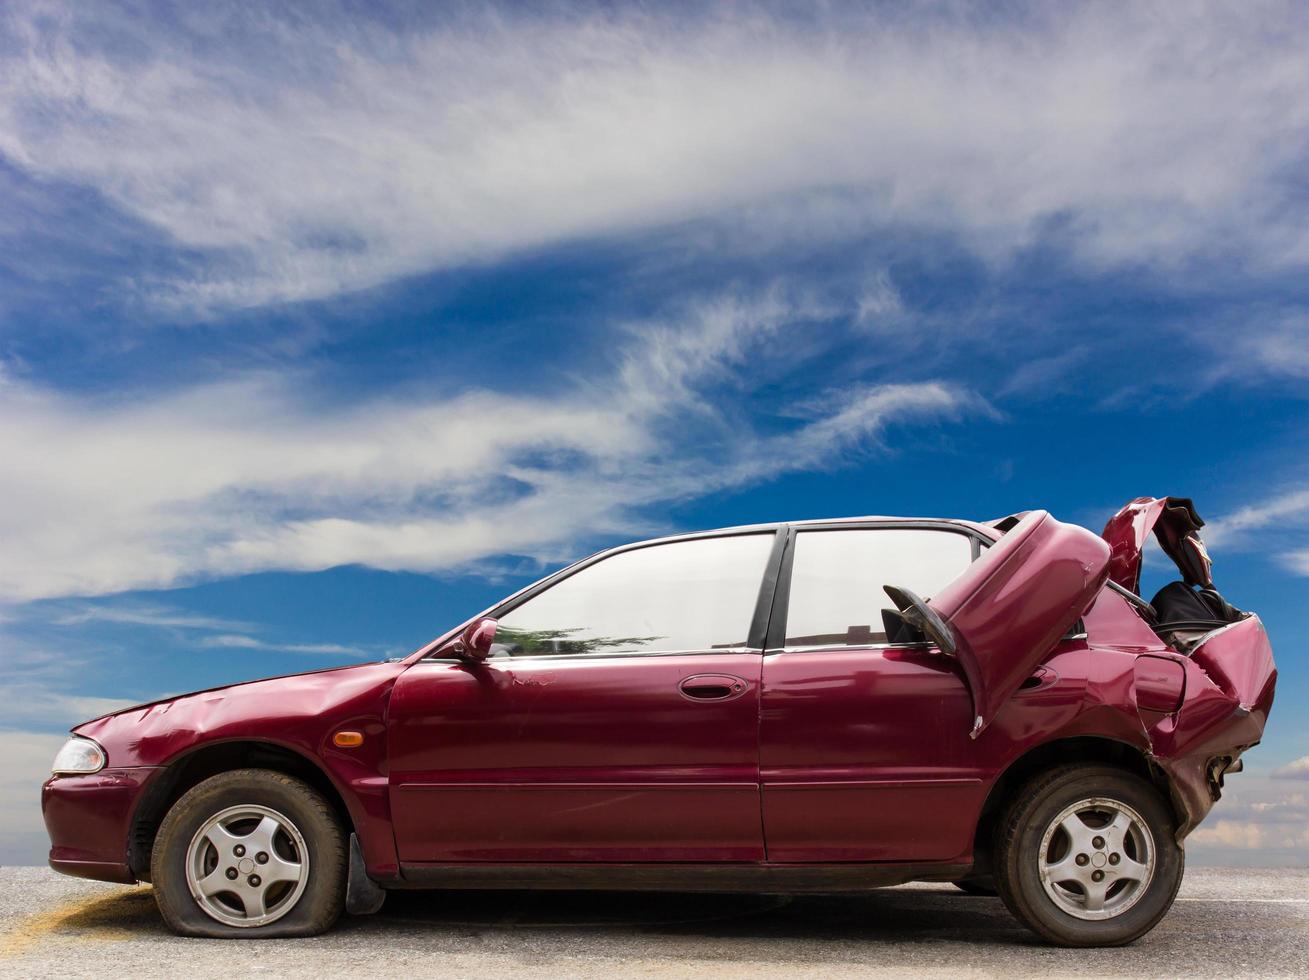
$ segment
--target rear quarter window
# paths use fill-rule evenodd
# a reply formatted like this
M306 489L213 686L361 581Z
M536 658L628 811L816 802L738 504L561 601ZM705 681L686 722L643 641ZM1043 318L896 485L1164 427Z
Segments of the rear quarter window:
M972 561L973 547L970 536L949 530L889 528L881 529L807 530L796 533L792 563L785 643L787 647L879 644L887 642L880 611L893 606L883 590L884 584L902 586L928 599L961 573Z

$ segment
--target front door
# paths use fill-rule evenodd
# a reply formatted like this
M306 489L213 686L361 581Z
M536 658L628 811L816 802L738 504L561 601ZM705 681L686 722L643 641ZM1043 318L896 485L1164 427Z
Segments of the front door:
M763 860L757 753L761 650L748 641L774 536L771 532L699 538L638 547L611 554L494 611L500 625L492 658L478 666L450 660L422 660L400 676L391 699L389 724L392 812L401 862L682 862Z

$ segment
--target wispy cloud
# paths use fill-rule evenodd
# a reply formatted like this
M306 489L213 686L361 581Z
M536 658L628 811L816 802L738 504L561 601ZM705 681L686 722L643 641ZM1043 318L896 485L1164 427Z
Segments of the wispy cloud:
M1241 508L1206 525L1203 533L1207 543L1222 548L1240 549L1257 546L1269 552L1288 570L1299 575L1309 576L1309 549L1295 546L1309 539L1309 489L1289 489L1277 495Z
M49 185L91 189L123 214L163 234L188 260L161 280L124 284L183 311L317 297L553 242L730 214L732 234L746 241L812 236L833 240L891 226L950 231L987 259L1002 259L1055 228L1070 229L1077 256L1095 266L1124 263L1169 268L1218 254L1246 267L1302 267L1309 258L1305 199L1293 177L1307 162L1304 140L1285 138L1309 124L1306 11L1290 3L1170 6L1094 4L973 16L951 5L857 12L828 7L801 17L754 11L525 13L521 10L406 17L403 32L377 18L236 17L229 9L189 6L162 17L117 12L110 4L11 4L0 63L0 153L9 164Z
M1309 519L1309 489L1295 489L1252 505L1247 505L1206 525L1204 536L1212 543L1230 540L1245 532L1265 529L1287 519Z
M0 741L6 748L0 769L0 865L33 865L43 863L49 847L49 841L41 818L40 789L42 782L50 775L50 766L65 736L16 729L10 721L10 728L0 730Z
M46 620L55 626L78 626L90 623L109 623L153 628L187 630L248 630L255 627L238 621L214 617L194 615L165 606L139 604L123 605L110 605L86 602L54 610Z
M757 300L725 297L689 306L678 321L631 325L611 375L596 374L544 395L475 389L447 397L379 398L324 406L308 377L257 375L155 395L106 400L65 395L13 380L0 383L0 455L10 463L0 473L0 527L7 544L0 556L0 597L17 600L163 586L266 569L316 570L355 562L390 570L435 571L507 554L552 558L563 545L640 526L642 507L697 498L800 469L827 468L875 450L892 423L931 424L989 410L983 401L960 387L937 382L847 385L826 394L823 411L796 421L781 404L766 431L733 407L740 393L752 390L760 366L824 344L811 302L781 299L775 290ZM82 610L70 614L168 623L168 610Z
M66 729L89 719L98 717L140 703L142 698L113 698L61 692L41 684L7 678L4 687L7 702L6 713L6 724L49 730Z
M244 634L219 634L201 639L199 644L203 647L237 649L317 655L335 655L365 657L371 656L369 652L359 647L330 643L280 643L263 640Z
M1085 345L1077 345L1054 355L1029 360L1016 367L997 393L1001 396L1022 395L1051 396L1060 394L1064 391L1063 383L1071 372L1086 361L1091 352Z
M1230 779L1223 796L1207 819L1188 839L1188 860L1197 859L1202 863L1283 865L1288 864L1303 864L1309 853L1309 797L1300 792L1287 792L1287 786L1277 780L1275 770L1273 780L1250 772Z
M37 607L26 607L29 624L33 619L51 627L79 627L91 624L108 624L164 631L185 636L187 642L201 648L219 648L329 656L345 656L363 658L378 656L380 652L353 645L276 641L259 635L263 629L259 624L219 617L197 615L164 605L133 602L74 601L41 604Z
M1309 780L1309 755L1297 759L1272 771L1271 776L1276 779Z

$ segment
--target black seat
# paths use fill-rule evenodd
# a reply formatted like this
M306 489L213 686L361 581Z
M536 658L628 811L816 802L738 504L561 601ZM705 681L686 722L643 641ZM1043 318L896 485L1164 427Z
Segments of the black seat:
M1181 580L1164 585L1150 602L1157 614L1159 626L1187 624L1220 626L1241 619L1241 613L1228 603L1213 589L1196 590Z

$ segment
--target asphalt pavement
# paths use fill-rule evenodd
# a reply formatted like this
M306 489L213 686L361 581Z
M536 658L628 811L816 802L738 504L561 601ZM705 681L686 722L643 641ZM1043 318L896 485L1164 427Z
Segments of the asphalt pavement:
M925 977L1113 976L1118 977L1309 977L1309 870L1191 869L1177 903L1158 929L1129 948L1073 952L1044 946L1011 919L998 899L968 896L946 885L910 885L862 895L786 897L614 893L448 892L392 893L380 914L343 920L332 933L312 940L230 941L179 939L164 929L148 886L126 887L78 881L38 868L4 868L0 870L0 977L128 977L139 978L351 977L530 978L707 977L724 978L916 976Z

